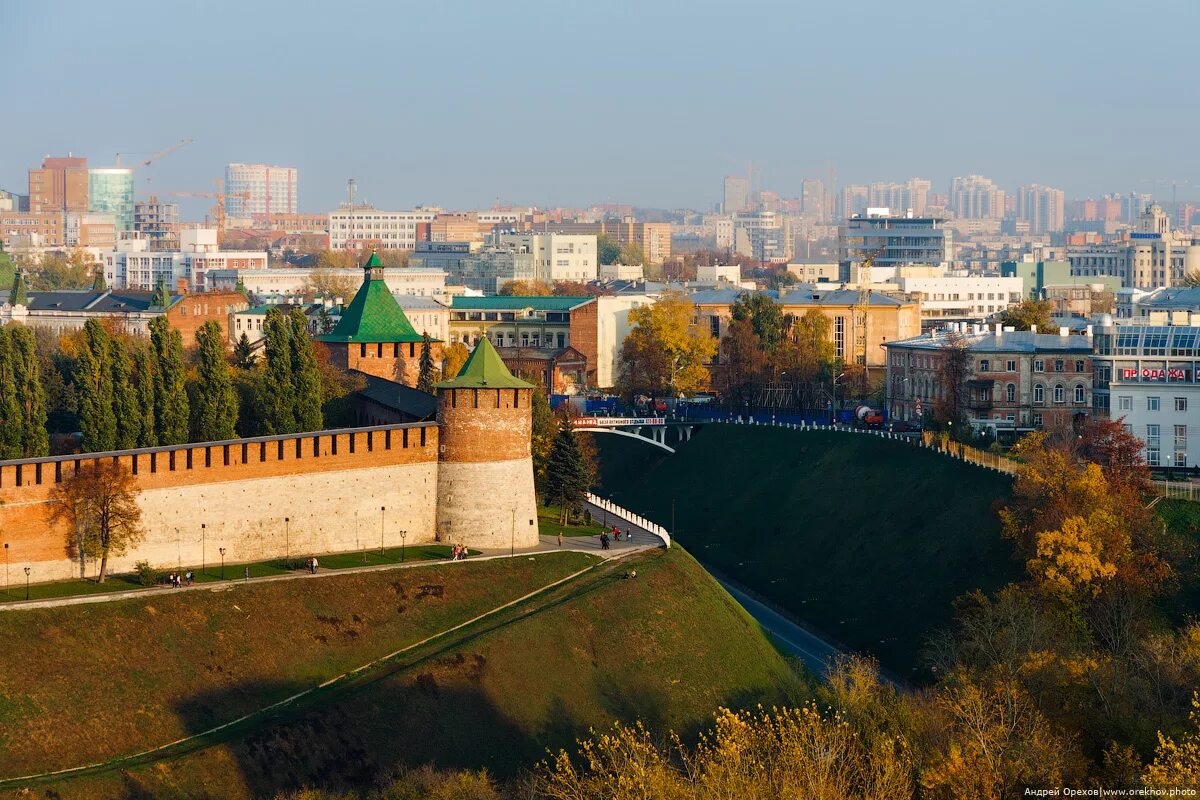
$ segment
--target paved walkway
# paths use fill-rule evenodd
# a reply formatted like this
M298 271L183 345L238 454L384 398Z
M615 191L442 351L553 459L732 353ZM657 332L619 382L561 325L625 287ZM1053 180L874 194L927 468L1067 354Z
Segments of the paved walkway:
M801 660L809 670L820 677L824 677L834 658L842 654L841 650L809 631L804 629L726 580L717 579L722 586L756 621L790 653Z

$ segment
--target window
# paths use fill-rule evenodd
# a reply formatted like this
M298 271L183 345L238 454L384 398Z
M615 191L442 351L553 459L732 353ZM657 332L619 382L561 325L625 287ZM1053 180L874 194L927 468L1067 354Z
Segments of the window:
M1187 412L1187 398L1183 397L1174 397L1175 409L1178 412Z
M1016 386L1010 383L1006 387L1005 393L1006 401L1010 403L1015 402L1016 396Z
M845 358L845 316L839 316L835 318L834 333L835 353L838 358Z
M1033 413L1032 416L1032 425L1036 427L1040 427L1043 423L1043 415L1040 413Z
M1173 465L1177 467L1187 467L1187 425L1174 425L1174 444Z
M1160 410L1160 398L1156 396L1149 396L1147 399L1147 411L1156 412Z
M1035 359L1033 362L1033 372L1045 372L1044 361L1040 359Z
M988 372L990 368L990 363L988 359L981 359L979 362L979 372Z
M1056 359L1054 362L1054 372L1063 372L1065 365L1064 360L1060 359Z
M1008 360L1006 364L1006 371L1011 372L1017 372L1017 360Z
M1085 402L1085 390L1083 385L1077 385L1074 390L1074 403L1079 406Z
M1054 387L1054 402L1060 404L1065 402L1065 388L1060 384Z
M1033 395L1033 402L1038 405L1045 403L1045 389L1040 383L1034 386Z
M1125 411L1132 411L1132 396L1118 396L1118 410Z
M1160 426L1156 424L1150 424L1146 426L1146 441L1147 463L1150 466L1160 466Z
M1085 360L1076 360L1075 365L1074 372L1080 373L1085 371Z

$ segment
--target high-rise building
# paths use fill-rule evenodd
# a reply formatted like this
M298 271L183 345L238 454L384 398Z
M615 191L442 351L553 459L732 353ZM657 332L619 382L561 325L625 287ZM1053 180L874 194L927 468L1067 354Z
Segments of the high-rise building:
M809 178L802 179L801 210L803 214L818 223L826 223L827 208L825 187L821 179Z
M88 170L89 197L88 208L90 212L114 215L117 234L133 229L134 197L134 178L132 169L117 167L95 168Z
M966 219L1004 219L1006 204L1006 194L989 179L976 175L963 177L954 177L951 183L949 202L950 209L956 217Z
M1020 188L1017 199L1017 216L1019 220L1028 223L1030 234L1040 234L1062 232L1064 223L1065 193L1059 189L1032 184Z
M949 261L951 234L941 219L898 216L862 216L845 221L839 228L839 257L841 280L853 282L858 281L858 268L869 254L875 253L874 265L881 267L894 267L906 265L942 265Z
M65 157L46 157L43 161L41 168L30 169L28 174L29 192L29 211L34 213L51 212L87 212L89 208L89 177L86 158L69 156Z
M234 217L264 217L274 214L297 214L297 168L260 164L229 163L226 169L225 191L229 196L226 205L228 215Z
M156 196L152 196L145 202L137 202L134 206L133 229L139 236L152 242L149 249L159 251L176 250L179 246L179 206L175 203L161 203Z
M740 176L725 176L724 181L724 187L722 211L727 214L733 214L748 209L750 205L751 186L749 178Z
M864 213L869 204L869 187L864 185L850 185L842 188L839 194L839 200L837 209L840 219L848 219L856 215Z

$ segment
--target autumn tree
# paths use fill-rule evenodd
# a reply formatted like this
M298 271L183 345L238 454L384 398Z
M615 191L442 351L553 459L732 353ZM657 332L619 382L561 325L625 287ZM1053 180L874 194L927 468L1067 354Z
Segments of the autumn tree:
M766 351L773 352L786 335L785 317L781 307L768 295L756 292L747 292L738 296L730 308L733 320L747 320Z
M210 320L202 325L195 335L198 351L197 378L191 405L193 441L220 441L235 438L237 434L238 409L238 398L233 386L226 354L225 339L222 329L216 321Z
M1194 693L1192 697L1191 730L1177 738L1168 737L1159 732L1158 737L1158 744L1153 762L1147 766L1143 775L1143 782L1149 787L1164 789L1181 788L1200 788L1200 693Z
M998 318L1004 327L1010 326L1019 331L1028 331L1035 326L1042 332L1048 331L1051 325L1051 317L1054 310L1050 301L1026 299L1015 305L1009 307L1000 313Z
M776 348L772 356L773 368L776 373L786 372L790 379L808 381L819 380L825 382L832 381L837 372L838 360L831 334L832 324L828 316L815 309L809 309L805 314L787 324L787 335Z
M155 401L154 406L157 439L160 446L187 443L190 416L187 392L182 340L179 330L171 326L163 314L151 321L149 325L154 356Z
M461 342L456 342L444 350L443 367L443 374L446 379L452 379L457 376L469 357L470 353L466 345Z
M351 268L319 267L311 269L302 289L307 297L320 297L331 300L341 298L347 301L356 293L362 281L362 271Z
M416 389L429 394L433 394L434 372L434 366L432 356L432 342L428 333L423 333L422 344L419 365L419 372Z
M648 260L641 246L631 241L620 248L619 263L627 265L644 265L648 264Z
M967 432L968 408L968 388L967 383L971 370L971 356L967 340L959 334L951 333L940 350L937 366L937 380L941 393L935 402L933 411L934 419L941 425L950 427L956 435L965 436Z
M713 386L730 409L743 408L750 401L753 384L762 379L767 363L767 355L749 319L734 319L720 342L718 363L712 366Z
M80 290L90 288L93 283L93 271L98 268L84 250L76 249L67 254L47 253L42 255L40 260L29 276L30 288L38 290Z
M80 462L79 468L52 489L53 516L66 522L70 532L67 537L67 551L72 557L100 559L98 582L105 582L108 557L123 555L129 547L138 543L144 536L141 521L142 514L136 498L136 480L123 462L105 459L92 462ZM82 539L76 539L76 531L83 531Z
M627 397L640 394L656 397L667 395L674 397L701 389L707 385L708 375L707 366L717 349L717 342L706 329L694 323L694 307L684 295L667 291L657 303L630 309L629 320L633 327L622 344L619 356L618 390Z
M502 296L514 296L518 297L535 296L552 296L553 288L548 282L538 279L529 280L515 280L505 283L497 293Z

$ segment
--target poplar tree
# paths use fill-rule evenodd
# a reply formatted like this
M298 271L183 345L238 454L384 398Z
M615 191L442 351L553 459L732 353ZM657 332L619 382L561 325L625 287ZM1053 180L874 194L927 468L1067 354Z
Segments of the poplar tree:
M24 423L17 399L15 372L15 355L9 327L0 326L0 459L16 458L20 457L24 435Z
M569 417L565 416L560 421L560 425L552 446L546 470L546 493L547 503L560 505L560 524L566 524L569 511L581 507L587 487L587 473L583 458Z
M312 431L321 430L323 425L321 380L307 327L307 318L301 309L295 307L290 314L289 349L290 353L292 393L295 421L298 431Z
M264 350L266 362L260 387L259 407L261 411L263 432L269 435L297 432L292 394L293 390L291 379L290 335L288 322L278 308L272 308L267 311L264 323Z
M192 412L192 426L195 441L217 441L235 438L238 415L238 398L233 388L222 331L217 321L209 321L203 324L196 335L199 352L198 371L199 375Z
M255 362L251 343L246 332L243 331L240 336L234 348L234 363L237 368L244 370L248 370L253 368Z
M80 426L83 449L88 452L108 451L116 448L117 433L113 410L113 392L111 354L111 340L108 332L100 321L93 319L86 322L84 328L84 345L80 350L76 378Z
M133 368L125 341L119 337L111 340L110 359L112 374L113 398L113 412L116 429L116 449L135 449L140 439L143 416L139 404L139 399L133 376Z
M154 405L157 437L160 446L186 443L188 439L189 405L186 387L182 342L180 332L170 326L165 316L158 316L150 323L151 339L155 357L155 401Z
M47 423L47 400L45 387L42 382L41 365L36 350L36 339L32 330L23 326L13 326L10 331L14 356L14 379L17 403L22 421L22 456L27 457L41 457L49 454Z
M423 337L422 347L419 364L419 374L416 388L420 391L433 394L433 372L434 368L432 354L431 340L429 334L425 333Z
M133 362L135 373L135 385L137 394L138 410L141 415L137 447L154 447L158 445L155 410L155 389L156 383L153 354L149 346L140 343L133 351Z

